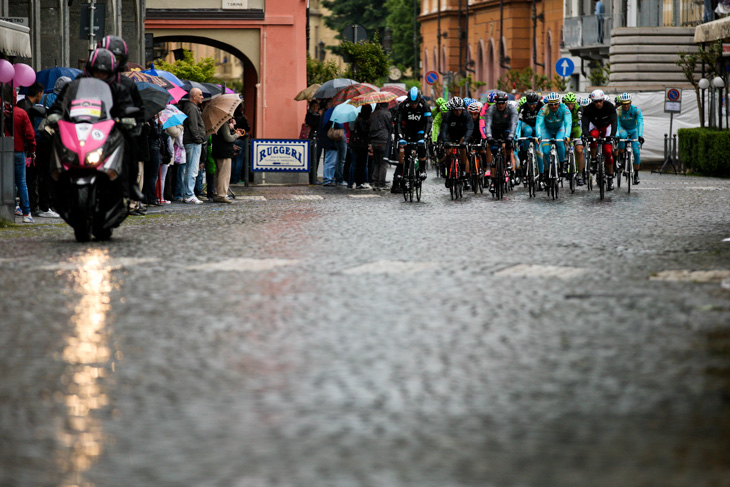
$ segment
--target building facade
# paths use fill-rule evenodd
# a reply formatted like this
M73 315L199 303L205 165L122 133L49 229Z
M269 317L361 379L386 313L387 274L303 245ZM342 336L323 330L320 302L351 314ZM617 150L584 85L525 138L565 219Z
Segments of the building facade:
M509 70L518 70L530 67L537 73L552 78L555 73L554 63L560 58L563 17L563 0L519 1L515 0L422 0L420 16L422 42L421 63L422 82L428 92L425 76L430 70L440 73L440 80L471 75L474 80L486 84L470 94L477 97L497 87L497 81Z

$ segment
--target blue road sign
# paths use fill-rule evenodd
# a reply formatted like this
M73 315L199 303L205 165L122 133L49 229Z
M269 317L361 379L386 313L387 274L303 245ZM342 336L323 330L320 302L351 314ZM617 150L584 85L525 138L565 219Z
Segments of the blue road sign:
M555 65L555 70L557 74L563 77L570 76L573 72L575 68L575 64L571 59L567 58L560 58Z
M431 84L435 83L438 79L438 73L435 71L429 71L426 75L426 82L430 84Z

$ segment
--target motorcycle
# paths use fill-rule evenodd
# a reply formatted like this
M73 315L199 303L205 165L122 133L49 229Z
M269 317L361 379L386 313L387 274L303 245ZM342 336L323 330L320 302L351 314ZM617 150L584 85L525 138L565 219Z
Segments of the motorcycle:
M128 215L127 201L123 197L122 183L123 159L125 147L125 130L134 126L133 116L139 109L130 107L122 120L112 118L110 112L113 105L111 90L105 82L92 78L81 78L71 85L63 103L63 116L55 122L49 121L55 134L52 142L51 171L54 206L64 221L72 227L77 241L88 242L92 234L98 240L107 240L111 238L114 228L118 227Z

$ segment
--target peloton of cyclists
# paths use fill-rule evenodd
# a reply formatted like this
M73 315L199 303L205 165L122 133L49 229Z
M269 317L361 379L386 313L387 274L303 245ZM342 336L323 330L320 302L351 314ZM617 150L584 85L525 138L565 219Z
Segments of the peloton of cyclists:
M634 155L634 184L639 184L640 146L644 144L643 131L644 127L643 116L641 110L632 104L632 95L628 93L623 93L618 97L620 104L617 112L618 124L618 137L621 139L637 139L639 142L632 142L632 146ZM620 142L618 146L619 154L625 150L625 142Z

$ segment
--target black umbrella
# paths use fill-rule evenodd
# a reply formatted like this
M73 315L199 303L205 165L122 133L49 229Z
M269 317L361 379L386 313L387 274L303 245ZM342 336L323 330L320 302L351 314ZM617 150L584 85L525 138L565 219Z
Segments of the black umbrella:
M210 91L212 99L213 98L214 98L223 94L224 94L224 88L213 83L200 83L204 86Z
M199 82L187 80L182 80L182 85L181 87L189 93L191 89L196 88L200 89L202 93L204 98L209 98L213 95L213 91L208 87L204 84ZM187 99L188 97L187 95L182 99Z
M157 113L164 109L173 98L167 90L159 86L148 83L138 83L140 97L142 98L144 111L144 120L149 120Z
M331 98L336 95L339 91L347 86L359 83L351 79L343 78L338 78L326 82L315 92L312 98L317 99Z

